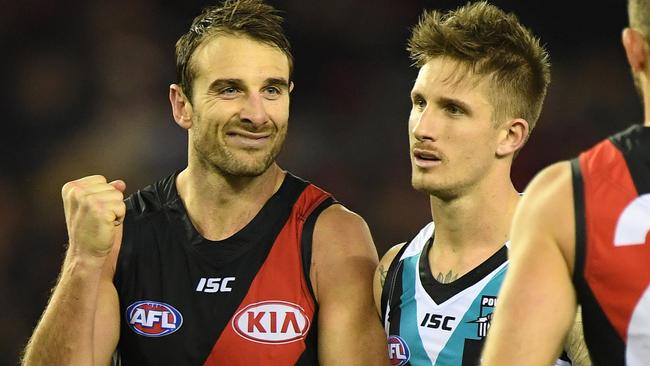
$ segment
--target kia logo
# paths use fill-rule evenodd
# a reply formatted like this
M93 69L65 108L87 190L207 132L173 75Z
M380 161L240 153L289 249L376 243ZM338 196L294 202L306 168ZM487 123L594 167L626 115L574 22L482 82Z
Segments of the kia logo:
M282 301L264 301L249 305L238 311L233 318L232 325L237 334L246 339L255 342L269 344L280 344L294 342L304 338L310 326L310 320L302 307L293 303Z

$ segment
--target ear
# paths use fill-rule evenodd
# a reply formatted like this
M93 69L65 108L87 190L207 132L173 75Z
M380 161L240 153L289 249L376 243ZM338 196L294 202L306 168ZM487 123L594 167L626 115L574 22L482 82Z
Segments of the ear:
M192 106L190 102L184 94L180 85L176 84L170 85L169 97L172 108L172 112L175 120L178 125L184 129L189 130L192 126L192 112L193 114Z
M647 46L645 38L639 31L628 27L623 30L622 37L622 41L628 61L634 74L645 70L648 55L647 52Z
M289 85L289 93L291 93L293 91L294 87L294 83L292 80Z
M516 118L504 124L499 135L499 139L496 151L496 156L500 158L515 154L520 149L521 149L527 140L529 131L529 125L527 121L521 118Z

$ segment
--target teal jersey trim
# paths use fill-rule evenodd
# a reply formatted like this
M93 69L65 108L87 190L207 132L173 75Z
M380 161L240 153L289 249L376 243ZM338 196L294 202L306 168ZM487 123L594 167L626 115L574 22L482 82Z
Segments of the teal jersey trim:
M400 326L400 336L406 341L411 353L409 361L411 365L426 366L433 366L429 356L425 350L419 333L417 315L417 303L415 299L416 277L420 255L414 255L403 260L404 266L402 280L404 290L401 296L402 308Z

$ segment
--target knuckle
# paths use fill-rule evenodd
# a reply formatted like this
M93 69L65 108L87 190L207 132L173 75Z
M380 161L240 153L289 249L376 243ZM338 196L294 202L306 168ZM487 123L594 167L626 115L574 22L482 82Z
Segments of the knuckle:
M102 175L95 175L88 177L91 178L95 181L102 182L102 183L106 183L107 181L106 177Z
M77 200L81 193L80 191L83 190L77 184L73 183L71 183L67 188L65 191L64 198L68 200Z

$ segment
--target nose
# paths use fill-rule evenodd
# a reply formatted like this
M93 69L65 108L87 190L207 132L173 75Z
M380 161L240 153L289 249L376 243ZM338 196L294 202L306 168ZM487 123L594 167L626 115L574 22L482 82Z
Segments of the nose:
M254 93L248 95L242 108L240 112L240 118L242 121L251 123L255 125L261 125L267 122L269 119L266 109L265 110L264 100L261 95Z
M435 129L437 124L436 123L434 114L431 110L431 108L426 108L420 112L412 111L410 119L411 120L410 127L410 133L419 141L436 141L436 133Z

